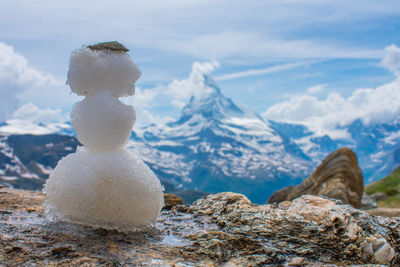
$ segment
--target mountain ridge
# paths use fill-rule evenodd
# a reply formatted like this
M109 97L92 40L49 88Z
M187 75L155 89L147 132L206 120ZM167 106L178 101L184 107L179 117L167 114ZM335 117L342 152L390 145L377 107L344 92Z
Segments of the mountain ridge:
M156 172L160 177L185 177L180 181L173 181L177 187L187 187L212 192L228 190L244 193L257 202L265 201L267 195L284 184L290 183L301 180L311 169L308 159L294 143L290 143L286 137L279 134L273 129L258 115L237 105L230 99L223 96L213 80L207 76L203 76L208 93L198 96L192 96L189 101L183 108L179 119L162 127L152 125L147 128L140 129L140 133L136 133L129 147L140 155ZM181 166L172 168L167 166L169 162L162 162L159 158L173 158L175 162L180 162ZM260 197L261 193L251 193L259 187L263 188L265 196ZM176 173L162 173L165 169L178 171Z
M134 128L128 147L148 164L162 181L166 188L181 190L199 190L214 193L222 191L232 191L245 194L255 203L264 203L270 194L283 187L300 183L326 155L340 147L347 146L356 151L367 182L387 175L400 161L400 120L395 120L391 123L384 123L373 125L366 125L360 120L356 120L342 128L349 132L350 139L334 139L327 135L319 135L306 127L305 125L265 120L252 111L235 103L221 93L220 89L210 76L202 75L203 91L195 93L182 109L181 115L177 120L161 125L152 124L141 128ZM39 177L40 183L34 183L39 186L47 176L18 163L19 155L11 157L17 144L9 142L8 138L13 139L12 129L17 133L25 133L32 129L34 133L42 135L52 133L67 137L73 135L73 130L69 123L61 124L36 125L12 121L0 125L2 135L0 152L4 154L0 159L4 162L2 175L8 177L8 183L4 179L3 184L15 186L17 177L26 183L23 170ZM79 142L75 138L75 148L54 155L55 163L62 156L74 151ZM4 174L4 170L12 169L11 165L20 167L21 172L8 175ZM44 150L49 149L50 141L42 143L38 141L37 146L44 145ZM38 162L49 170L55 166ZM27 129L17 129L26 125ZM15 179L12 184L9 179Z
M347 125L339 127L348 132L350 138L344 139L334 139L327 135L320 136L308 129L305 125L299 124L293 124L282 122L270 121L273 127L289 138L293 142L299 146L305 154L315 161L320 161L331 152L341 147L349 147L356 153L366 181L368 183L384 177L393 171L396 167L400 165L400 123L397 118L391 122L385 122L368 125L364 123L361 119L357 119Z

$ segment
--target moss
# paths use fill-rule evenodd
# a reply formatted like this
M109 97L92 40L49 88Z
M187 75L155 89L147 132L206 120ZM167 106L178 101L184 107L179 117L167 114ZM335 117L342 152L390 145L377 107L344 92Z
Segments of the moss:
M377 205L380 207L391 208L400 208L400 194L398 194L396 195L387 197L387 198L377 201Z
M394 191L400 192L400 167L399 167L388 176L367 186L365 190L367 194L372 194L380 192L386 193L389 195L394 195Z
M386 177L369 185L365 189L366 193L370 195L377 193L385 193L388 197L384 199L377 202L378 206L383 207L391 207L396 208L400 207L400 167Z

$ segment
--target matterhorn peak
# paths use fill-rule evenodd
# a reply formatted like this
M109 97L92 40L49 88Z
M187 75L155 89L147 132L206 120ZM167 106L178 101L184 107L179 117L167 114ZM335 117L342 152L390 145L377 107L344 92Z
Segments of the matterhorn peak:
M195 62L192 67L192 70L189 76L188 81L192 83L194 88L191 99L192 98L201 100L202 99L214 97L221 95L220 89L218 87L215 81L211 78L210 73L220 66L219 65L218 62L209 62L203 63Z
M194 114L200 114L206 118L215 118L220 119L229 116L239 116L243 115L244 111L239 107L230 99L226 97L222 94L220 89L217 84L210 76L206 74L202 74L201 84L199 92L193 94L189 101L183 108L181 112L181 117L185 117L190 116Z

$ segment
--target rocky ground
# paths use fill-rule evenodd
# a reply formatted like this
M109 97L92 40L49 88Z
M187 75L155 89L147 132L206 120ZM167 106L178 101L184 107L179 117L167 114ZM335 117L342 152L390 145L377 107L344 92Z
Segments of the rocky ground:
M243 195L231 193L222 193L205 197L190 205L178 205L169 210L163 211L156 225L136 232L124 233L94 229L79 225L49 221L44 217L42 204L44 197L43 193L37 192L0 188L0 265L11 266L21 265L30 266L74 266L78 265L95 266L143 265L148 266L191 266L196 265L205 266L258 266L262 265L281 266L320 266L325 263L329 266L352 264L380 264L400 266L400 219L378 217L325 198L307 195L293 200L271 205L254 205Z

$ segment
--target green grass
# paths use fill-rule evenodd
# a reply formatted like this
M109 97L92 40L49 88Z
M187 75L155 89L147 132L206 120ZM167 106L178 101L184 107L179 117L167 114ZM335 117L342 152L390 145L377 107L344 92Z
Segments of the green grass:
M366 193L370 195L381 192L385 193L388 197L382 200L377 201L378 206L381 207L400 208L400 167L386 177L369 185L365 189Z

